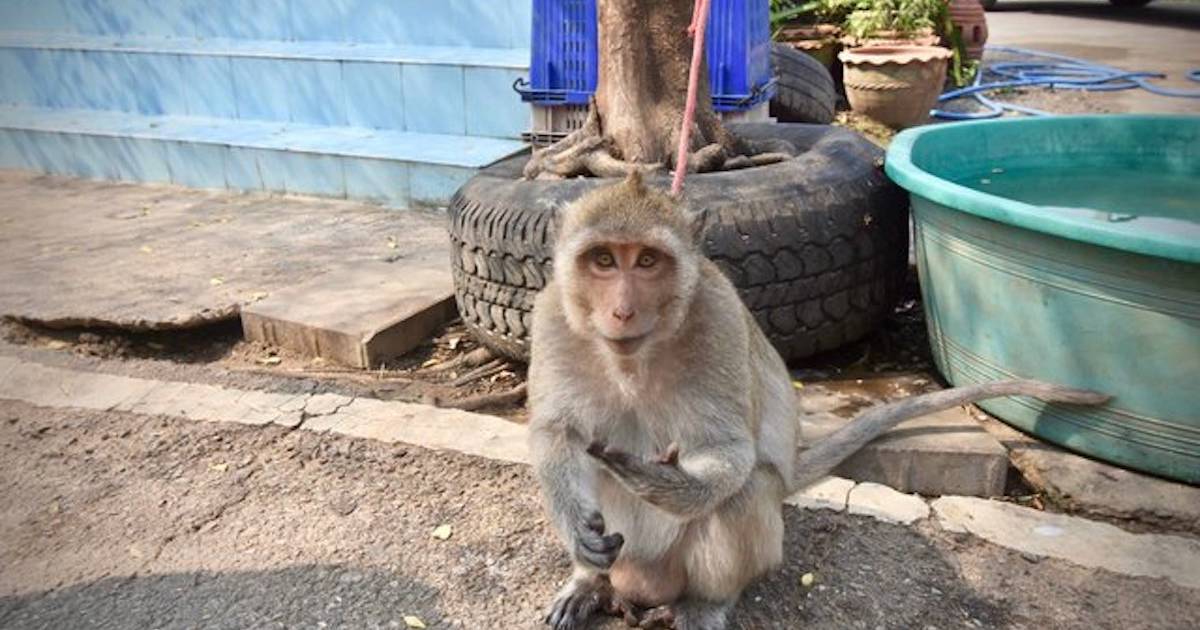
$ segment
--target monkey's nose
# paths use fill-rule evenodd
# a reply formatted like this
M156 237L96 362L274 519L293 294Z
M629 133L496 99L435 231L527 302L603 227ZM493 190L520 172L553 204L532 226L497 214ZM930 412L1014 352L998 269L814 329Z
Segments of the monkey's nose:
M615 308L612 313L613 317L619 321L623 322L627 322L634 317L635 311L631 308L623 307Z

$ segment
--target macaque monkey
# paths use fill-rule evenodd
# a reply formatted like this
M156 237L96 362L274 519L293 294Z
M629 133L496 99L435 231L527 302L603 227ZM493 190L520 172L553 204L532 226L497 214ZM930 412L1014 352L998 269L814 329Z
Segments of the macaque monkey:
M782 501L787 495L821 478L861 446L904 419L994 396L1027 395L1061 403L1096 404L1108 399L1101 394L1031 381L1006 381L934 392L865 411L857 420L797 456L797 407L790 373L726 278L699 250L697 225L674 198L648 189L636 174L625 182L590 193L564 209L555 250L553 279L535 301L529 380L531 449L548 514L574 563L574 574L552 603L546 622L557 630L583 628L595 613L619 615L632 625L719 630L747 584L782 562Z

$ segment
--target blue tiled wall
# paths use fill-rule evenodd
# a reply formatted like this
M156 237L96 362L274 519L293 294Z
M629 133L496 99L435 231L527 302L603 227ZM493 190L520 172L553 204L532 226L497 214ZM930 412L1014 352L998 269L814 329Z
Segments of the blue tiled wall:
M53 30L88 34L250 39L347 41L410 45L430 45L517 48L528 47L531 18L530 0L265 0L5 0L0 3L0 28L11 30Z
M479 167L523 147L516 139L528 124L528 110L511 88L528 58L532 0L57 0L0 0L0 106L0 166L95 178L174 183L196 187L270 191L368 199L396 206L442 202Z
M518 137L528 121L528 111L510 87L525 72L506 68L432 64L401 64L357 61L327 61L282 58L14 48L0 48L0 103L43 107L106 110L153 115L185 115L401 130L428 133L465 134L498 137Z

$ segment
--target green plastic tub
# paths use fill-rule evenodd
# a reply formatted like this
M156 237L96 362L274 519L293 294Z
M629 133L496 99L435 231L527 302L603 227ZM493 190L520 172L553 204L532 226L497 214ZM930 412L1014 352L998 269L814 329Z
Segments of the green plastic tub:
M1107 392L1114 399L1100 409L1050 405L1026 398L999 399L980 405L1004 421L1064 447L1120 465L1192 483L1200 483L1200 116L1072 116L981 121L921 127L898 134L887 153L886 173L911 193L918 266L934 358L943 375L954 385L1015 377L1037 378Z

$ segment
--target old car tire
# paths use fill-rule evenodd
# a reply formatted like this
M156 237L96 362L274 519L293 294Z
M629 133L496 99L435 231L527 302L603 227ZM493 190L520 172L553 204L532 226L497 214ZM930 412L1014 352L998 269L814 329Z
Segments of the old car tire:
M729 125L737 136L752 139L783 138L803 151L796 159L751 169L691 175L685 185L684 200L689 211L701 213L703 250L730 278L753 315L786 360L801 358L863 338L891 310L907 268L908 228L906 195L883 175L881 150L858 134L837 126L760 124ZM548 181L518 180L526 157L515 157L486 168L459 189L449 207L453 273L458 309L466 326L482 343L503 355L522 360L528 357L531 311L535 295L550 278L556 211L585 193L616 180L595 178ZM668 188L666 176L648 179L651 186Z
M828 124L834 119L837 96L834 82L828 69L812 56L785 44L775 43L771 48L772 65L777 81L777 93L770 103L769 114L781 122Z

